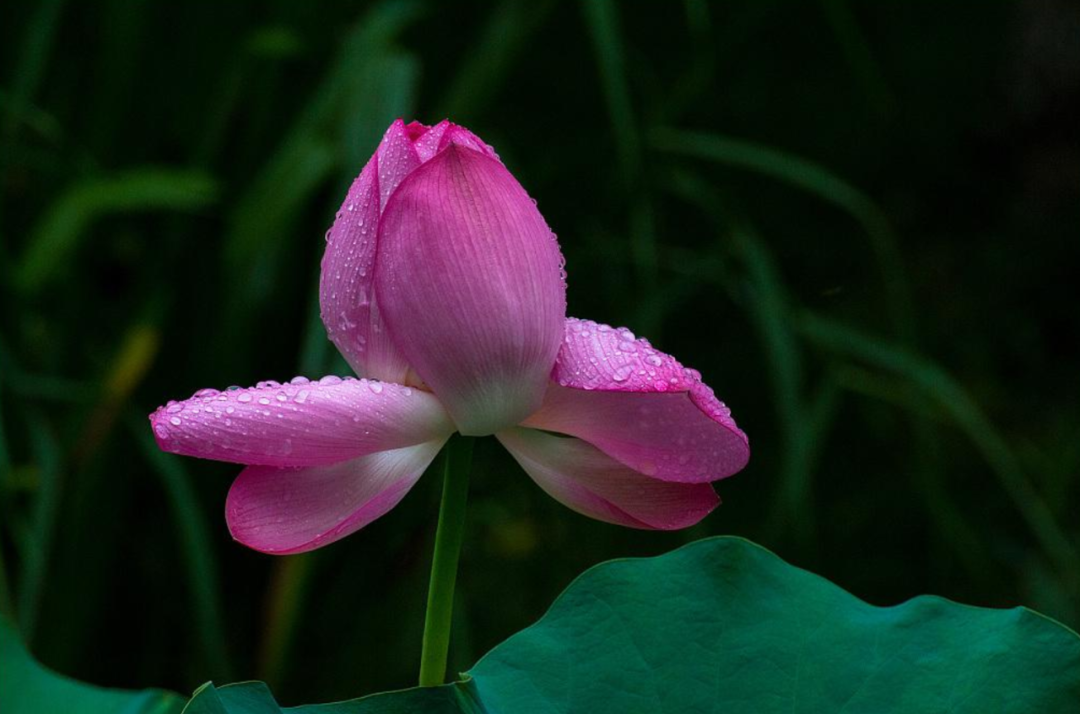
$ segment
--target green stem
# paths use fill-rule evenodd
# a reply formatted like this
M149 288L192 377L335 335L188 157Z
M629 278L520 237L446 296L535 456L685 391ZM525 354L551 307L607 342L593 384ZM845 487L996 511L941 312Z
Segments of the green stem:
M447 445L444 456L444 481L437 528L425 619L419 681L420 686L437 686L444 683L452 620L453 600L458 564L463 537L468 490L469 472L474 439L455 435Z

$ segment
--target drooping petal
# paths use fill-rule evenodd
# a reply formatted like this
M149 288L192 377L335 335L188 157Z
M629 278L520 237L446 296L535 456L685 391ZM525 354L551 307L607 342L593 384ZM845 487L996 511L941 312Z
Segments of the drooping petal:
M301 468L279 468L264 466L248 466L233 483L226 502L226 518L231 533L236 540L253 549L272 554L288 554L309 551L347 536L385 514L399 502L422 475L446 440L442 439L403 448L378 452L336 464Z
M314 383L299 378L285 385L267 381L251 389L201 390L193 398L161 407L149 417L160 449L168 452L229 462L284 467L329 464L384 450L401 448L448 437L454 427L436 398L427 392L393 384L361 379L328 377Z
M743 469L749 458L748 439L735 423L727 407L717 399L695 370L688 369L627 330L571 318L567 320L566 333L542 407L522 423L527 426L568 434L584 439L619 461L644 474L669 482L699 483L721 479Z
M654 479L637 472L580 439L556 436L531 429L513 428L496 435L524 469L548 494L577 512L596 519L629 527L666 530L685 528L698 522L720 503L711 485L674 483Z
M379 219L382 207L406 175L421 163L409 137L405 125L398 119L387 131L378 149L351 187L327 237L327 247L322 261L320 283L320 312L329 337L359 376L401 383L407 380L408 366L387 334L373 291L373 278Z
M378 300L390 334L406 360L445 405L462 434L486 435L519 422L539 406L562 338L565 309L565 286L558 243L526 192L498 160L453 143L407 177L389 201L381 221L375 280Z

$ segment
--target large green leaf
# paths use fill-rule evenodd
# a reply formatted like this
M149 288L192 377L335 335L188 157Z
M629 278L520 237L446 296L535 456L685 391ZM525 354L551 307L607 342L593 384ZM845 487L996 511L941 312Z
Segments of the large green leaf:
M892 608L873 607L821 578L787 564L764 549L738 538L705 539L658 558L611 561L593 568L573 583L540 621L494 649L469 672L466 681L433 689L388 693L319 708L320 714L367 714L393 712L489 712L493 714L637 712L712 712L761 714L803 712L919 712L984 713L1080 711L1080 637L1058 623L1026 609L996 610L964 606L934 597L920 597ZM196 694L186 714L280 714L280 710L263 684L250 683L217 689L207 685Z
M7 621L0 617L0 711L4 714L176 714L182 709L183 699L176 694L160 690L130 691L104 688L76 681L48 669L36 661L21 642L17 633Z

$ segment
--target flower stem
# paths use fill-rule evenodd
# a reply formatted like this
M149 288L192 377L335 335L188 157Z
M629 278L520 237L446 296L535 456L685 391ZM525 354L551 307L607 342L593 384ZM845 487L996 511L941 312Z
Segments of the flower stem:
M464 528L470 466L474 439L455 435L448 443L444 453L444 481L437 528L425 619L419 681L420 686L436 686L444 683L451 627L454 591Z

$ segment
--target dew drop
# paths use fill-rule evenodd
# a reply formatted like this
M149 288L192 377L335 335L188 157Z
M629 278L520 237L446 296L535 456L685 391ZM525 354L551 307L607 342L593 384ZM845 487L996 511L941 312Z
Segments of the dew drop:
M252 401L252 395L246 392L241 394L236 398L240 402L244 402L244 403Z
M181 426L182 422L181 418L177 416L172 416L169 421L172 425L177 426Z

